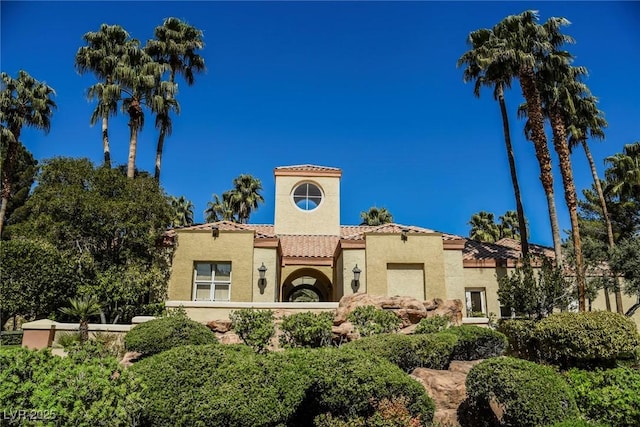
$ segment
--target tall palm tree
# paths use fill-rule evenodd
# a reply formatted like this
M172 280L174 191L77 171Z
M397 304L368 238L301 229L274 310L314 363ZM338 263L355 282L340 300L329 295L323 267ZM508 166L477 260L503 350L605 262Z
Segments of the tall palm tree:
M572 168L569 145L567 138L567 117L575 114L573 100L577 96L582 96L586 90L586 86L578 80L587 73L584 68L569 66L571 57L564 52L553 52L546 57L536 76L543 105L543 112L549 119L553 136L552 140L558 159L563 183L565 200L570 215L572 243L574 251L576 280L578 288L579 311L586 311L586 281L578 216L578 202Z
M233 184L234 188L231 190L230 203L240 223L247 223L252 212L258 208L259 203L264 203L264 199L260 192L262 189L261 181L249 174L242 174L234 179Z
M609 250L615 249L615 240L610 216L604 193L594 160L588 145L587 140L589 136L593 139L604 140L604 129L608 124L604 117L604 113L597 108L597 99L588 92L584 96L578 97L574 97L573 101L574 109L574 114L568 115L565 119L569 136L569 147L571 151L580 144L584 151L588 161L594 182L594 186L598 198L606 228ZM619 286L615 287L616 311L623 314L622 294ZM610 308L609 293L607 289L603 289L607 308Z
M605 162L610 165L606 172L607 181L610 183L605 190L612 194L620 197L622 201L633 199L640 202L640 141L634 143L625 145L622 152L606 158Z
M469 235L469 239L486 242L495 242L500 239L500 230L498 226L495 222L494 214L484 211L480 211L479 213L473 214L468 224L472 226Z
M514 154L510 136L510 129L506 105L504 97L504 88L510 88L512 80L517 71L512 68L512 63L496 56L485 57L486 50L485 45L490 44L494 36L491 29L481 29L470 33L468 40L471 49L462 55L457 63L458 67L465 65L463 76L465 83L475 80L474 95L479 98L481 86L493 87L493 97L499 103L502 119L505 144L516 204L517 218L519 226L522 251L523 258L528 255L528 236L524 211L517 174Z
M81 299L71 299L69 302L70 306L60 308L61 312L67 315L78 318L79 322L80 341L83 343L88 340L88 333L89 329L88 324L91 317L99 315L102 312L101 305L95 296L85 297Z
M193 224L194 220L193 219L193 210L194 206L192 202L183 196L178 197L172 196L170 202L174 212L174 217L171 226L174 227L188 226Z
M90 87L88 91L88 99L97 101L97 105L89 121L92 126L101 118L102 124L102 140L104 156L104 163L107 167L111 167L110 145L108 131L109 116L116 116L121 95L120 86L116 78L116 70L126 59L130 49L136 49L136 43L121 26L102 24L99 30L95 32L88 32L82 36L87 45L79 48L75 56L75 67L81 75L91 71L99 81Z
M0 213L0 236L2 232L8 203L11 196L13 183L12 178L18 154L21 129L26 126L42 130L46 133L50 131L51 118L56 105L52 98L55 94L54 90L43 82L38 81L21 69L15 79L3 72L0 75L0 127L1 145L6 152L2 165L1 175L2 183Z
M359 214L362 221L361 225L377 226L380 225L393 222L393 217L391 213L385 208L370 207L368 211L363 211Z
M509 238L517 240L521 240L522 232L519 223L519 218L516 211L508 211L503 215L498 217L499 221L498 228L499 228L500 238ZM523 258L524 256L524 249L523 251Z
M165 81L161 81L161 76L167 66L157 63L145 52L141 48L129 53L129 62L118 67L116 73L116 78L121 84L121 90L125 97L122 104L122 110L129 115L130 138L127 168L127 177L134 178L138 135L144 124L144 106L148 107L153 111L157 111L160 107L157 103L176 93L176 85Z
M541 60L551 52L564 43L573 40L559 31L561 27L569 23L565 18L551 18L543 25L538 24L538 12L529 10L517 15L508 16L491 29L495 36L485 43L479 53L482 63L496 58L508 64L508 69L512 69L519 82L527 105L527 109L530 125L530 136L533 143L540 170L540 178L546 196L554 246L555 256L557 265L562 265L561 241L554 196L551 158L544 128L544 115L542 109L542 102L537 85L536 74Z
M217 194L213 194L213 201L208 202L207 208L204 212L206 222L214 222L223 220L235 222L238 222L231 204L231 192L228 191L222 194L222 200Z
M155 39L148 41L145 50L156 62L169 65L169 82L175 83L176 74L182 75L190 87L194 82L194 74L205 70L204 58L196 52L204 47L203 32L192 26L176 18L171 17L164 20L163 25L156 27L154 33ZM161 161L165 137L171 134L171 120L169 115L171 103L169 102L156 112L158 116L156 124L160 131L156 152L155 179L159 182Z

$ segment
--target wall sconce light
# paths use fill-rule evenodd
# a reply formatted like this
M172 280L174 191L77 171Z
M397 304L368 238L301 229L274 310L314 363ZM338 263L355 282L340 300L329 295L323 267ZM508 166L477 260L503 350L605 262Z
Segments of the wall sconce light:
M358 285L361 272L361 269L358 268L357 264L356 264L352 271L354 275L354 279L353 279L356 284Z
M408 229L402 229L401 234L401 240L405 242L408 240Z
M258 285L260 289L260 293L263 294L266 286L266 275L267 267L266 267L263 262L262 265L258 268L259 276Z
M219 237L219 229L217 225L212 225L211 227L212 233L212 237L215 238Z

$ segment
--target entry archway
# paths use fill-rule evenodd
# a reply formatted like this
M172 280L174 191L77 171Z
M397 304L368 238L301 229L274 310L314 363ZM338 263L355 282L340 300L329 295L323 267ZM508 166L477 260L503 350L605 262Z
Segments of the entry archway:
M284 280L282 288L282 301L287 302L324 302L331 301L332 297L332 286L331 282L327 276L321 272L312 268L304 268L293 272Z

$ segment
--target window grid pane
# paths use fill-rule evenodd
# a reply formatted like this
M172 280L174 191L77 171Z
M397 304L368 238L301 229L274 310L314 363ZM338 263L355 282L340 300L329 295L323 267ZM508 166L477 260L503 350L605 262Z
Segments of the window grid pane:
M194 300L201 301L230 301L231 267L231 262L209 262L207 263L195 263L194 270Z

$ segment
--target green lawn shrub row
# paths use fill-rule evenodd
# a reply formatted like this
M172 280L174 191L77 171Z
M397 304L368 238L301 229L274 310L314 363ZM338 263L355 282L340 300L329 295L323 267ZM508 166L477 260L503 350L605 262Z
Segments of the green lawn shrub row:
M355 329L357 330L361 337L394 332L400 328L402 321L394 312L388 310L380 309L374 306L359 306L348 315L348 320L353 324Z
M616 359L633 354L634 349L640 344L640 337L634 322L620 314L604 311L573 313L568 312L554 314L537 322L526 320L508 320L501 322L499 329L508 336L510 354L535 361L542 361L560 366L565 369L572 367L614 367Z
M77 351L70 353L68 357L53 356L49 350L35 351L19 347L8 349L0 349L0 413L4 414L2 425L39 425L90 426L102 425L115 426L126 426L138 424L144 403L140 395L141 387L129 372L123 369L114 358L92 358L87 352ZM20 409L27 410L43 419L30 424L23 418L10 416Z
M453 357L453 353L458 341L458 337L452 334L438 333L436 334L420 334L416 335L388 334L372 336L359 339L343 345L344 349L351 348L358 349L382 358L398 366L409 374L416 368L447 369Z
M178 346L191 344L195 345L206 344L216 344L218 341L214 333L204 325L190 319L184 315L180 314L159 318L148 321L135 326L125 335L125 346L128 351L135 351L143 354L145 357L159 353Z
M591 371L580 370L573 368L566 373L566 377L573 392L579 409L587 419L610 426L623 427L640 426L640 371L628 368L620 368Z
M311 312L301 312L283 318L280 327L282 334L280 337L280 345L284 347L308 347L313 348L331 345L332 340L333 312L325 312L316 314Z
M467 399L459 409L459 419L463 427L508 426L528 427L547 426L578 415L577 407L571 389L563 377L552 368L524 360L507 357L487 359L472 368L466 379ZM501 408L504 412L500 424L489 405Z
M293 349L265 354L257 354L244 346L206 346L177 347L136 363L130 368L145 386L144 396L148 402L142 423L157 426L309 426L314 418L330 413L334 420L347 420L373 416L379 409L379 403L385 400L403 398L410 417L419 417L423 425L428 425L433 418L434 405L421 386L393 364L360 351L340 348ZM180 402L174 406L166 402Z

